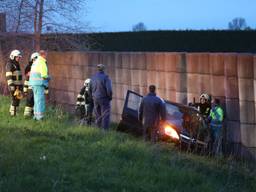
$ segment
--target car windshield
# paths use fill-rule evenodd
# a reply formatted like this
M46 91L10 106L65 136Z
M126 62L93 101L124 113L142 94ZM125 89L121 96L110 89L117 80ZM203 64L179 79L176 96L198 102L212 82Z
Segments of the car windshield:
M168 121L180 128L182 127L183 119L184 118L182 118L184 114L180 109L178 106L173 105L169 103L166 103L166 105L167 117L166 117Z

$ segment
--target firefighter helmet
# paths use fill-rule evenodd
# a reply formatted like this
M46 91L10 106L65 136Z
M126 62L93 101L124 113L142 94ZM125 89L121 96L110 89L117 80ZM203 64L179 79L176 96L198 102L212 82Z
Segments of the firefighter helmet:
M16 58L14 57L22 57L21 54L22 53L18 50L13 50L10 55L10 59L13 60Z
M39 54L38 52L35 52L31 55L30 60L31 61L35 59L38 58Z
M91 80L92 79L88 78L84 81L84 86L88 86L90 84Z
M209 101L210 98L208 94L204 93L202 94L201 94L199 99L200 101L203 97L206 101Z

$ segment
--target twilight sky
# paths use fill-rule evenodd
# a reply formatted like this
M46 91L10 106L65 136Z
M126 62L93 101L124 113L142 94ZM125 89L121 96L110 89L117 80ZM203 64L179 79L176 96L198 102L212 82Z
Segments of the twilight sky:
M192 29L226 29L229 21L236 17L242 17L246 19L247 25L253 28L256 28L256 0L89 0L86 9L86 13L81 14L93 29L93 31L103 32L105 31L109 32L116 31L132 31L132 26L142 21L146 26L148 30L153 30Z

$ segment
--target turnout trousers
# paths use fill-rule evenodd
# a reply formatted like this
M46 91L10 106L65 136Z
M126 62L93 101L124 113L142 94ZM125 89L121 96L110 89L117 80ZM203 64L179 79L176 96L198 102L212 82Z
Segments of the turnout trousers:
M32 88L28 88L26 100L26 104L24 112L24 116L29 117L33 115L34 98L34 97Z
M15 116L17 112L17 107L19 106L20 100L16 98L16 97L11 94L11 103L9 111L11 116Z

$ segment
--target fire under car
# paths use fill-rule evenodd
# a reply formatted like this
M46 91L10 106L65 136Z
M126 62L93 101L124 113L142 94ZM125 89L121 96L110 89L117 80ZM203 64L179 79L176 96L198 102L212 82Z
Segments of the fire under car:
M166 116L166 120L159 129L159 140L165 141L169 141L173 142L177 144L188 146L197 146L201 148L207 149L209 141L209 130L207 129L207 125L203 117L195 108L178 103L171 102L164 99L165 102L167 115ZM138 115L139 107L143 97L139 94L135 92L128 90L125 101L121 120L118 126L118 130L121 131L132 133L136 135L142 135L143 131L142 125L138 119Z

